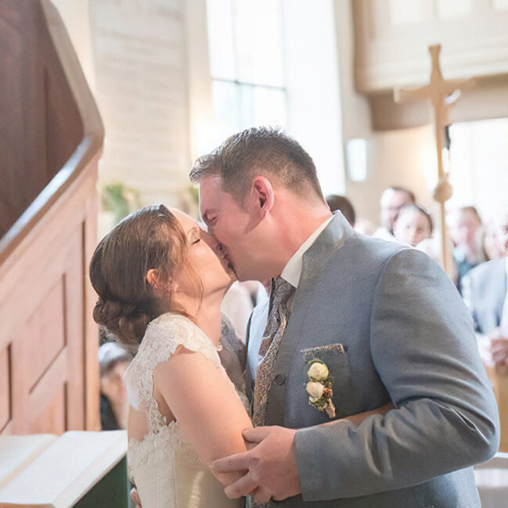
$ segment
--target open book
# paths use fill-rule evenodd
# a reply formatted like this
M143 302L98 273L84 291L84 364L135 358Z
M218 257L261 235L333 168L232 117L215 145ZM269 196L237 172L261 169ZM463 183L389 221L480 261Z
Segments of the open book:
M92 496L101 499L96 505L102 507L127 506L127 476L125 462L127 447L127 436L125 431L92 432L70 431L59 437L50 435L14 436L0 436L0 508L27 507L68 508L88 504L78 502Z

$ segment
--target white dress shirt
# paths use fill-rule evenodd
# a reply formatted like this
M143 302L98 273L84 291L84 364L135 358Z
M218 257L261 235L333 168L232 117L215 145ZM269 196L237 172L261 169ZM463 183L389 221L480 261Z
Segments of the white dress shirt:
M262 358L259 354L259 349L263 338L263 334L267 324L269 308L269 296L264 301L260 302L253 311L251 320L247 359L252 377L255 380L257 369ZM296 288L298 287L302 271L303 256L333 219L333 215L322 223L302 244L289 260L281 273L281 277Z
M232 323L237 335L245 345L247 328L248 322L254 306L249 292L245 286L238 282L235 282L230 288L223 299L221 306L221 311Z

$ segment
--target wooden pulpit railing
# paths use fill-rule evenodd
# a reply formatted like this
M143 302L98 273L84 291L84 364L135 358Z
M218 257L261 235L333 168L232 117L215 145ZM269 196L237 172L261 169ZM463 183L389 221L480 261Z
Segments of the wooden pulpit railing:
M100 402L97 354L98 343L97 330L91 317L94 300L88 281L87 266L95 245L98 202L96 188L98 160L102 151L104 132L100 116L60 16L49 0L0 0L0 428L0 434L62 433L68 430L100 430Z

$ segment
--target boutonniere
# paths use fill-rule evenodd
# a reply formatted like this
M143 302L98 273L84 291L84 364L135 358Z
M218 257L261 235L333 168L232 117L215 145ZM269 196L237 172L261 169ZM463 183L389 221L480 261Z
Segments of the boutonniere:
M331 419L335 417L335 407L332 401L333 394L332 383L332 379L329 374L329 370L326 364L320 360L315 359L307 362L307 375L309 380L306 384L306 390L309 395L309 404L321 412L325 411Z

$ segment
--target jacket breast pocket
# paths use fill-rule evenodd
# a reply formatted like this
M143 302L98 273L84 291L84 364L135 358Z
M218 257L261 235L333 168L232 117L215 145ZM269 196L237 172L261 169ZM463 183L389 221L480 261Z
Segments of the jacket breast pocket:
M333 395L332 399L336 409L336 417L339 418L347 414L349 409L349 402L353 396L353 392L349 369L348 346L340 343L335 343L301 350L302 359L304 364L303 377L304 384L309 380L307 372L311 363L316 360L325 364L328 369L333 391Z
M336 343L327 345L304 349L301 352L304 358L304 361L306 364L314 359L318 359L324 362L324 358L346 358L347 346L345 346L341 343Z

